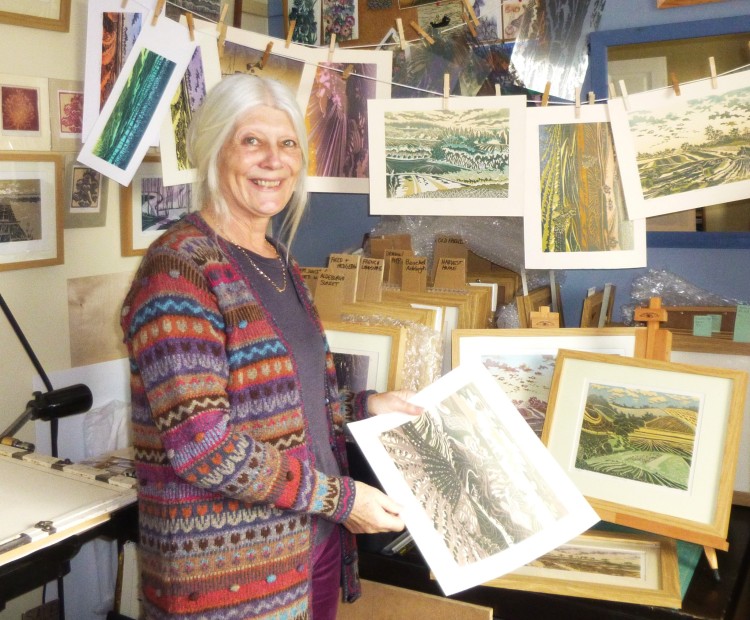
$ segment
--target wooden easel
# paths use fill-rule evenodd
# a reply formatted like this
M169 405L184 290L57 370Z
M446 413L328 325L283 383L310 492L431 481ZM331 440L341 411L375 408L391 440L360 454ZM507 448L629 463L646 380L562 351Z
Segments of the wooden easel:
M668 315L667 310L661 307L661 298L651 298L647 308L636 308L634 312L634 321L645 323L647 328L645 332L636 334L635 357L664 361L670 361L672 345L672 331L660 328L660 323L667 321ZM716 548L704 545L704 551L709 565L713 572L715 579L720 581Z

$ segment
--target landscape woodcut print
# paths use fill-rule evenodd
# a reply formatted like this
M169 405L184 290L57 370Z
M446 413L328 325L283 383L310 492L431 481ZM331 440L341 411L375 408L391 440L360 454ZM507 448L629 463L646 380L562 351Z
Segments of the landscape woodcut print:
M444 110L412 112L385 112L386 177L387 197L394 198L413 199L447 197L458 199L507 197L509 184L509 111L504 109Z
M622 385L590 382L587 387L584 412L576 457L576 468L610 476L618 477L642 483L681 490L688 490L691 478L691 470L702 399L698 396L638 388Z

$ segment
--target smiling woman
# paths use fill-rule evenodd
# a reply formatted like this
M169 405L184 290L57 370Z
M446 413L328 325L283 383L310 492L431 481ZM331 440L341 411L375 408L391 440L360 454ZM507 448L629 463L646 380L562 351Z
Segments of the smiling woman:
M197 173L192 212L173 225L150 245L123 306L122 323L131 363L132 423L139 489L142 595L146 617L175 620L198 617L214 620L228 618L314 617L318 620L334 620L341 587L344 600L353 602L359 595L354 534L403 530L398 505L377 489L349 478L342 416L333 355L299 268L283 244L266 234L272 216L285 212L284 240L291 242L306 202L305 176L307 153L304 119L290 90L279 82L242 74L222 79L209 93L192 119L186 148ZM406 402L407 393L360 391L352 396L349 414L356 419L383 412L418 413L422 410ZM194 566L208 567L196 577Z

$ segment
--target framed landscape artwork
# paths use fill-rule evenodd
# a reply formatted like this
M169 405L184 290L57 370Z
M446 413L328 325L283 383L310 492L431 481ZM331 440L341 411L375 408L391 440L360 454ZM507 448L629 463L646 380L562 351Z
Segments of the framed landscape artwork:
M723 550L729 546L726 539L743 414L742 404L747 384L747 374L742 371L564 350L559 350L542 439L550 452L604 520Z
M524 234L525 268L532 269L634 268L646 266L646 221L642 218L633 220L628 218L620 173L606 107L601 105L583 105L578 110L573 106L545 106L527 109L527 154Z
M524 96L511 95L500 97L470 97L370 100L368 107L370 151L370 214L403 215L506 216L523 216L522 196L524 177L524 128L526 101Z
M162 181L161 166L157 158L149 157L139 168L131 184L120 188L121 229L121 252L123 256L131 256L144 255L147 247L165 231L171 224L185 216L189 212L192 196L192 184L165 186Z
M348 427L388 495L401 505L404 522L446 596L485 582L516 569L589 529L598 520L593 510L540 442L486 369L478 361L457 367L410 399L426 411L418 417L393 413L350 423Z
M633 533L590 530L545 555L506 575L483 584L488 586L585 598L658 606L679 609L682 604L676 541L673 539L643 532Z
M712 87L710 79L680 85L678 96L672 87L609 99L608 105L614 139L622 177L628 214L631 219L648 217L739 200L750 196L750 168L744 163L750 155L750 139L745 130L747 109L750 104L750 71L718 76L716 89Z
M635 349L637 332L644 332L645 328L595 328L527 329L513 329L453 330L452 335L453 368L470 361L479 361L484 365L510 399L537 436L541 437L548 407L556 356L559 349L567 349L621 355L633 357Z
M60 154L46 153L25 154L21 153L0 153L0 219L3 223L4 232L0 241L0 271L62 264L64 260L63 209L62 205L64 156Z

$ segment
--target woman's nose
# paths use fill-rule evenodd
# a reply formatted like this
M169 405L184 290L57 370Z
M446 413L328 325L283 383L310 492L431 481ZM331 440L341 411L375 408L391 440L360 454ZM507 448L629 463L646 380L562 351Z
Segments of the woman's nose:
M275 169L281 167L282 163L280 155L280 149L278 146L271 144L267 144L265 150L264 157L262 163L264 166Z

